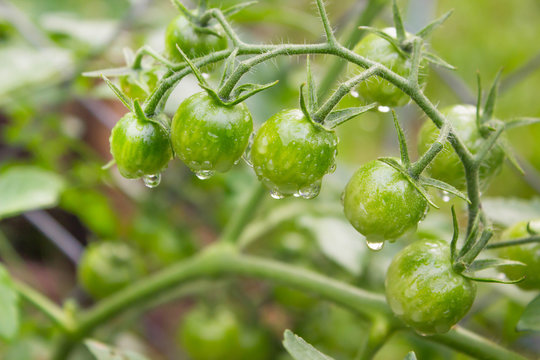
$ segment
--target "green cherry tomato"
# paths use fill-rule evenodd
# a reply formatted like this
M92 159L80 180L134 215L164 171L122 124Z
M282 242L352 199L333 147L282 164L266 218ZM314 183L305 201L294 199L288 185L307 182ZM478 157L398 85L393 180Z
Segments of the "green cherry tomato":
M499 248L497 252L499 257L524 263L527 266L500 266L501 270L507 275L509 279L518 279L524 276L524 280L516 284L516 285L525 290L536 290L540 289L540 243L526 244ZM514 239L530 237L531 235L527 230L527 226L528 222L524 221L516 224L505 230L501 235L501 239L505 241Z
M110 138L111 153L122 176L129 178L138 178L145 175L158 175L167 165L172 156L172 152L167 131L161 126L151 121L138 119L133 113L128 113L118 121L112 130Z
M274 115L264 123L255 136L250 153L251 162L258 177L271 191L273 198L280 198L290 195L301 196L305 198L312 198L318 195L322 177L334 169L338 140L336 134L311 121L298 109L288 109Z
M353 50L356 53L373 61L380 63L401 76L406 77L409 75L411 66L411 57L405 57L399 53L393 45L386 40L374 34L369 34L356 45ZM372 77L367 80L360 83L356 88L359 97L369 103L376 102L383 106L388 106L392 107L406 105L410 100L409 96L389 82L379 77ZM425 86L427 79L428 64L426 59L422 59L419 74L419 82L421 89ZM349 72L351 76L359 74L364 69L352 63L349 67ZM385 28L384 32L395 38L396 34L395 28Z
M106 297L111 294L132 283L145 274L145 265L134 250L125 243L113 242L100 242L89 245L84 252L78 266L78 279L82 287L94 298L99 299Z
M475 298L476 288L475 283L454 272L450 258L450 248L447 242L440 240L422 240L413 243L402 250L394 257L387 272L385 284L387 300L394 314L418 332L425 335L441 334L446 332L460 320L468 312Z
M198 31L193 23L189 21L185 15L181 14L171 21L166 29L165 40L165 51L167 56L172 60L178 62L184 62L176 46L178 45L182 50L190 59L204 56L217 51L223 50L227 48L227 39L220 25L213 26L210 28L220 34L219 36Z
M156 87L157 83L159 79L154 69L144 69L146 70L133 71L133 73L123 75L119 77L119 82L121 90L131 99L137 99L141 101L146 99Z
M232 106L224 106L205 92L200 92L186 99L179 107L173 119L171 131L171 138L174 151L183 162L201 179L211 177L216 171L226 172L240 159L248 144L250 136L253 130L253 125L251 115L246 105L242 103Z
M179 332L179 336L182 347L192 360L211 360L238 359L240 355L241 327L234 313L224 307L219 307L214 309L210 309L202 306L198 306L186 314L180 326Z
M406 177L394 168L378 160L374 160L360 167L351 178L345 189L343 200L345 214L349 221L359 232L365 236L369 246L373 249L380 249L385 240L393 240L401 236L408 230L414 228L422 218L427 210L427 201Z
M469 105L456 105L445 108L441 112L451 124L464 144L473 155L478 152L484 140L477 127L476 122L476 107ZM466 188L465 170L457 155L448 141L444 146L443 151L440 152L430 165L429 172L432 177L445 182L461 190ZM486 188L494 177L500 172L506 155L500 146L496 145L491 150L481 165L479 171L480 185L482 189ZM420 130L418 142L418 152L423 154L438 137L439 131L431 121L426 121Z

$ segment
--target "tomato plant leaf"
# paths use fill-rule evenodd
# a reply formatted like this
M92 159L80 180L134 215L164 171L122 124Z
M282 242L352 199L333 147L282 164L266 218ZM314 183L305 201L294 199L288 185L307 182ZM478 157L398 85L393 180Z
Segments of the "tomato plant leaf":
M18 307L19 297L17 292L14 287L13 282L7 270L1 265L0 266L0 337L7 340L13 339L17 333L19 328L19 311Z
M326 355L325 355L309 344L305 340L291 332L290 330L285 330L283 344L286 349L292 357L296 360L334 360Z
M0 175L0 215L0 219L20 214L27 211L52 207L56 205L63 190L65 185L64 180L58 175L52 172L31 166L18 166L9 169Z
M107 345L97 341L88 339L84 342L88 349L97 360L148 360L145 356L131 351L127 351L115 349Z
M516 331L533 331L540 332L540 295L538 295L527 305L516 327Z

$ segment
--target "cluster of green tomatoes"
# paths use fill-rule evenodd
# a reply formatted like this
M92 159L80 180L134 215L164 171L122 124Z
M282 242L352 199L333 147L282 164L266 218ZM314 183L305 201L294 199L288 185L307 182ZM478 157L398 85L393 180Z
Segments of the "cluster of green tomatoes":
M338 140L335 132L312 120L300 109L282 110L271 117L253 134L252 114L244 103L226 105L206 90L191 96L182 102L171 121L163 113L147 120L131 111L116 124L110 138L111 152L121 174L128 179L143 177L147 186L157 186L159 175L174 156L178 157L202 180L218 172L226 172L244 156L262 183L270 190L272 197L298 196L309 199L318 195L323 175L334 171ZM476 291L475 284L453 268L448 241L442 240L423 240L409 245L393 259L386 277L386 295L393 312L407 324L423 334L445 333L464 316L472 305ZM385 241L393 241L414 230L428 209L428 202L417 185L401 172L384 162L375 159L360 167L351 178L344 192L343 201L345 215L352 225L365 237L370 248L381 249ZM177 45L191 58L201 57L228 47L220 25L208 25L213 32L201 32L198 26L183 14L168 25L165 42L167 58L181 63ZM371 33L355 46L355 52L390 69L406 78L411 70L411 60L386 39ZM478 152L485 138L477 127L475 106L455 105L441 111L473 156ZM388 107L402 106L410 100L406 94L384 79L374 76L356 86L353 96ZM446 142L443 149L429 166L430 176L463 191L466 187L465 170L453 148ZM126 95L143 101L154 90L158 81L156 76L143 71L135 78L131 75L120 78L120 84ZM479 170L481 187L485 188L501 168L505 157L502 147L496 144L490 151ZM429 120L420 131L419 152L424 153L439 135L439 131ZM422 88L427 80L425 72L420 70L418 82ZM396 37L395 28L384 29L387 36ZM529 277L536 287L540 286L537 274ZM360 67L351 64L350 75L360 71ZM421 60L421 70L427 66L427 61ZM540 268L537 255L535 269Z

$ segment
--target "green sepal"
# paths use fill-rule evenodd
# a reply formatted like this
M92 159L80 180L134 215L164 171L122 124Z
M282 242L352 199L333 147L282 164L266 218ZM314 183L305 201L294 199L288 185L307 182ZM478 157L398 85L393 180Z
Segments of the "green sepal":
M232 106L237 104L256 94L269 88L277 84L280 80L276 80L276 81L269 83L261 85L262 84L244 84L237 87L233 90L231 96L234 100L227 102L223 103L228 106Z
M172 4L179 10L179 12L186 16L189 21L193 23L197 23L199 20L197 16L196 16L188 9L178 0L171 0Z
M423 52L423 57L429 62L441 67L451 70L456 70L457 68L444 60L442 58L435 54L430 52Z
M499 70L491 87L487 98L484 106L483 113L480 120L481 124L484 124L492 118L495 106L500 78L502 71L503 70Z
M132 67L133 64L136 56L132 49L128 47L124 47L122 50L123 52L125 63L130 67Z
M416 189L426 200L431 206L437 209L439 208L431 199L429 195L422 186L417 180L413 179L406 169L393 158L382 157L377 159L377 160L382 162L390 166L400 172Z
M139 120L148 121L158 125L161 127L168 133L170 132L170 126L159 118L160 117L147 117L139 102L136 98L133 102L133 111L136 116Z
M459 226L454 206L452 206L451 209L452 216L453 232L450 246L451 252L451 258L452 262L454 262L456 258L456 253L457 243L459 236Z
M424 39L425 39L430 36L432 32L443 24L452 14L454 10L450 10L444 14L440 17L431 22L415 34L418 36Z
M471 263L467 269L467 271L475 272L491 268L496 268L502 266L516 265L521 266L528 266L521 262L512 260L495 258L496 259L484 259L476 260Z
M235 5L228 8L222 11L222 13L226 16L231 16L239 12L245 8L255 4L259 2L257 1L247 1Z
M354 107L333 111L327 116L323 123L326 128L332 129L359 115L360 115L376 107L377 107L377 103L373 103L366 106L358 107Z
M399 44L403 44L406 39L406 32L404 26L399 8L397 4L397 0L393 0L392 3L392 9L394 26L396 30L396 34Z
M540 118L524 117L519 117L521 118L517 118L507 121L504 122L505 130L507 130L520 127L532 125L538 123L540 123Z
M501 138L497 143L498 146L502 149L510 163L523 175L525 172L519 163L510 144L507 142L505 138Z
M389 42L395 49L399 54L406 58L410 57L410 54L409 54L401 48L401 44L400 43L397 39L393 37L381 30L373 27L367 26L359 26L358 29L372 33L376 35Z
M217 31L209 27L201 26L194 24L193 27L196 33L197 32L203 34L214 35L212 36L220 37L220 38L224 36L225 35L221 34Z
M481 129L482 122L481 121L481 114L482 94L482 88L481 79L479 71L477 71L477 93L476 114L476 121L477 129Z
M468 235L465 241L464 245L460 250L457 257L458 259L463 257L471 248L473 245L474 241L473 241L477 236L479 228L480 216L479 212L478 211L474 219Z
M128 97L115 85L104 75L101 75L101 76L105 82L106 82L109 87L119 99L131 112L135 109L133 107L134 105L131 99Z
M398 140L400 148L400 153L401 161L404 167L407 168L410 166L410 161L407 144L406 138L403 130L398 120L396 112L392 109L392 115L394 123L395 128L398 136Z
M464 200L470 204L470 201L467 196L467 195L460 191L456 188L449 184L439 180L427 177L421 176L419 179L421 184L424 186L428 186L436 188L445 191L458 197Z
M468 269L470 265L473 261L480 253L485 247L493 235L492 231L486 228L482 233L479 239L477 239L467 252L464 253L464 255L458 258L458 262L464 263L466 269Z
M300 108L303 113L310 122L315 123L316 123L312 117L307 107L305 98L304 93L304 86L307 84L303 83L300 86L299 94L299 98Z
M191 69L193 73L199 82L199 85L209 87L209 85L204 78L201 72L187 56L178 45L176 43L176 47L179 52L181 56Z
M520 282L524 280L525 278L526 277L522 277L518 279L514 280L504 280L495 278L485 277L479 277L472 275L470 275L465 272L464 272L460 274L460 275L470 280L480 282L494 283L505 284L515 284Z
M318 102L316 85L313 76L311 69L311 64L309 54L306 61L307 75L308 106L307 107L310 112L315 112L318 107Z
M219 88L221 88L229 77L230 75L233 71L235 67L236 57L238 53L238 48L235 48L228 57L224 63L224 66L222 76L220 81Z

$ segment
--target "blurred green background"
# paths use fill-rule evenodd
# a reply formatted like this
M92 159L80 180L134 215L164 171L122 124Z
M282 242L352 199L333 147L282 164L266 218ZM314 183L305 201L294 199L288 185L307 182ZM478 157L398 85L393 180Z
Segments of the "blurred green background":
M0 221L0 257L14 275L61 303L72 297L84 308L93 302L76 283L76 263L85 245L100 241L125 242L137 249L151 272L184 259L214 240L256 177L244 162L228 173L205 181L198 180L178 159L171 162L158 188L146 189L141 181L124 180L115 169L101 169L110 159L108 139L112 125L127 111L102 81L80 76L85 71L124 66L123 48L136 49L145 44L162 52L164 29L177 12L167 0L44 0L0 0L0 177L12 168L30 167L51 171L61 177L66 185L56 208L28 213ZM477 71L487 89L500 68L504 71L495 115L502 120L523 116L540 117L540 2L536 0L402 0L407 29L413 32L452 8L454 15L431 38L431 48L458 69L454 72L432 67L426 94L439 107L460 103L475 103ZM266 200L244 240L248 251L314 269L365 288L382 291L386 265L406 241L388 245L383 253L369 253L361 238L343 218L339 197L352 172L361 164L380 156L397 155L399 149L390 114L372 111L339 127L338 171L325 178L321 195L315 200ZM140 351L153 359L188 359L177 329L185 313L198 302L210 307L224 303L244 328L263 328L263 352L251 359L287 359L280 344L283 330L288 327L336 359L354 359L367 328L361 319L335 306L287 288L243 280L198 283L169 298L156 299L156 307L142 314L129 312L99 330L95 338L120 347ZM501 228L521 219L540 217L540 125L513 130L508 134L525 176L508 164L486 194L486 211ZM323 37L313 1L262 0L232 17L236 28L247 42L317 42ZM534 296L511 286L480 286L480 296L462 324L506 346L539 355L540 337L513 331L525 304ZM282 108L298 106L298 87L305 79L305 57L282 58L258 66L246 78L262 83L280 79L279 85L246 101L257 125ZM10 343L0 343L0 359L46 359L55 333L43 317L29 308L25 313L20 337ZM326 0L331 20L340 39L348 39L365 7L381 8L371 24L382 28L391 24L391 12L385 0ZM467 357L399 332L382 349L376 359L398 359L414 348L419 359L463 359ZM415 236L450 236L449 205L463 203L438 199L442 209L430 212ZM413 103L397 110L414 154L417 129L426 118ZM193 77L184 78L170 98L165 111L172 115L182 100L199 89ZM319 83L334 60L321 56L314 59L313 71ZM211 1L215 6L226 7L235 1ZM74 358L86 359L89 355L82 348ZM343 106L357 101L350 96L343 100ZM211 75L211 81L219 79L219 67ZM344 74L330 79L335 87Z

